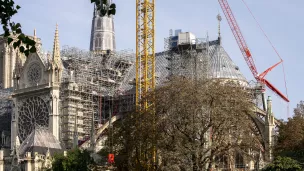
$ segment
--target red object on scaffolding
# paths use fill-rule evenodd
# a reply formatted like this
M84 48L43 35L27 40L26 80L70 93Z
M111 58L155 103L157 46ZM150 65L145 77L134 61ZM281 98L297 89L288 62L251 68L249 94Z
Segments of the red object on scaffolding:
M109 164L113 164L114 162L114 154L108 154L108 162Z
M229 5L227 0L218 0L221 7L224 13L230 27L234 36L248 66L256 80L261 83L264 84L270 89L278 95L284 100L289 103L289 99L275 87L267 80L264 78L269 71L270 71L284 61L282 60L265 71L261 74L258 74L257 68L256 67L251 53L248 47L239 27L231 9Z

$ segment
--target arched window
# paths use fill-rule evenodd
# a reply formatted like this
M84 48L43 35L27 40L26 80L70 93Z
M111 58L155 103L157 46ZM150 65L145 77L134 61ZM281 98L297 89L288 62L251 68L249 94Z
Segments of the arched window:
M100 41L99 41L101 49L103 46L103 42L104 44L103 39L100 38Z
M98 39L96 37L95 42L95 49L98 49Z
M105 35L104 40L103 44L104 42L104 48L107 49L109 48L109 43L108 45L109 40L108 42L109 39L108 35Z
M101 35L99 34L97 34L95 40L95 49L98 50L101 46Z
M114 34L112 38L113 42L113 49L116 49L116 46L115 37Z
M112 31L114 31L115 30L114 25L114 20L112 18Z
M97 29L101 29L101 18L98 18L97 23Z
M112 49L111 44L111 36L109 34L107 37L107 49Z

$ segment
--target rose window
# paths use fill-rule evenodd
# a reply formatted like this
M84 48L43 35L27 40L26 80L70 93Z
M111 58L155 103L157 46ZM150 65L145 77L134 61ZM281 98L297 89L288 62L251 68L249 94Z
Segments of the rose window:
M49 111L46 103L39 97L30 97L25 101L20 109L19 113L18 122L18 135L21 141L22 141L33 131L35 127L46 127L48 126L49 118Z
M39 64L35 62L36 63L31 64L28 70L27 76L29 81L31 84L35 84L39 82L41 78L41 71L42 73L41 69L42 70Z

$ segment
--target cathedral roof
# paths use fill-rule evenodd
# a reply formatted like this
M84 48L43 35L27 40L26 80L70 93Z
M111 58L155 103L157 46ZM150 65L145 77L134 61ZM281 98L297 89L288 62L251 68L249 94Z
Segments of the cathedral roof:
M210 62L211 67L210 65L211 73L210 71L211 77L212 78L217 78L230 79L237 80L245 82L247 82L245 77L244 76L240 71L239 67L234 63L228 54L222 46L218 43L215 43L210 46L209 46Z
M35 128L37 129L33 130L31 134L24 140L20 146L19 151L19 155L22 156L23 156L27 153L25 152L30 152L34 153L37 152L40 154L46 154L47 150L49 150L51 154L62 151L62 148L59 141L56 138L48 129L44 128Z
M242 85L247 85L247 80L241 72L239 68L232 60L228 54L225 50L221 45L219 41L220 40L209 41L209 50L210 62L209 60L210 69L209 74L211 78L225 79L230 80L236 80L241 82L246 84ZM155 59L155 66L156 84L159 85L166 81L169 74L168 68L170 63L167 59L169 54L165 51L157 53L156 52ZM134 92L135 80L135 66L134 64L132 68L128 77L124 83L121 87L122 90L128 91L128 90L132 91L132 87ZM180 54L175 54L176 57ZM130 85L131 81L134 84ZM195 44L194 46L191 48L195 48Z

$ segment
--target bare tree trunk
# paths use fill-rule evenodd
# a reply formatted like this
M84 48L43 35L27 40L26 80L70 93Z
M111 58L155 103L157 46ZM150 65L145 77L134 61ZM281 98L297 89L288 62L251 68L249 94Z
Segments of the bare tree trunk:
M198 167L197 158L195 152L192 154L192 162L193 166L192 164L192 170L194 171L198 171L199 168Z
M210 154L211 152L210 157L210 159L208 165L208 171L212 171L213 167L214 159L213 155L214 157L214 150L211 150Z

